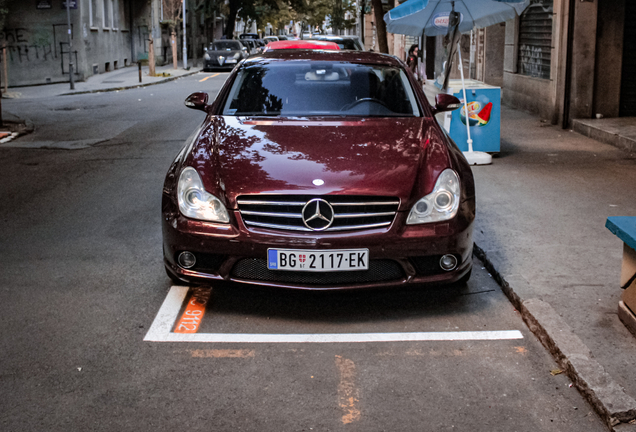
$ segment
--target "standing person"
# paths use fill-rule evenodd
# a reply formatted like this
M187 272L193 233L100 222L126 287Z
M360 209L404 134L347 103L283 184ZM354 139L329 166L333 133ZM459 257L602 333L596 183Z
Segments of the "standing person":
M419 71L418 64L418 60L419 48L417 44L412 44L408 52L407 65L421 84L422 80Z

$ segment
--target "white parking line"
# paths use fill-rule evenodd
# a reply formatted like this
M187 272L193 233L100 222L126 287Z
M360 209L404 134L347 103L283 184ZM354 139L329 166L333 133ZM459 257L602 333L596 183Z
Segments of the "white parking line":
M508 340L524 338L519 330L495 331L426 332L380 333L298 334L250 334L210 333L178 334L171 331L188 292L188 287L180 286L173 286L167 296L143 341L158 342L187 342L220 343L350 343L373 342L424 341Z

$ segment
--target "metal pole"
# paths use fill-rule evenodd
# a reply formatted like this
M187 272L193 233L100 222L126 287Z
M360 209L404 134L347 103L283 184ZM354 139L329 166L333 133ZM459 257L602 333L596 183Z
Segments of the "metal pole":
M183 0L183 68L186 69L188 68L187 63L187 52L186 31L186 0Z
M70 15L70 2L74 0L66 0L67 20L68 29L69 57L69 66L70 86L70 90L74 90L73 70L72 47L72 35Z
M4 92L7 93L8 91L8 66L7 53L7 49L6 45L4 45L2 50L3 62L4 83Z

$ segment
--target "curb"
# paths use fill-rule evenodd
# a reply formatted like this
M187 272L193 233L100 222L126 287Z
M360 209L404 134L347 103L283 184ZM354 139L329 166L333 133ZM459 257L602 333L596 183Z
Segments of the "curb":
M636 139L626 136L604 130L594 125L593 121L591 122L581 119L574 119L572 122L572 129L576 132L582 135L613 146L630 153L636 152Z
M195 71L189 72L181 75L168 78L155 82L135 85L131 86L117 87L105 88L101 89L71 92L59 94L58 96L63 96L85 94L118 91L132 89L156 85L176 80L185 77L197 74L201 72L201 70L197 70Z
M580 339L548 303L538 299L523 300L515 291L513 287L497 270L485 251L475 244L474 255L481 261L521 316L530 330L553 356L558 364L566 373L580 393L592 406L611 431L636 431L636 401L624 392L623 388L608 375L600 364L593 359L590 351ZM512 277L511 280L514 285L528 283L523 280Z
M29 119L21 119L21 121L4 121L5 125L8 123L17 125L24 124L25 129L10 133L10 135L0 140L0 144L4 144L9 142L21 136L26 135L32 133L35 129L34 123Z

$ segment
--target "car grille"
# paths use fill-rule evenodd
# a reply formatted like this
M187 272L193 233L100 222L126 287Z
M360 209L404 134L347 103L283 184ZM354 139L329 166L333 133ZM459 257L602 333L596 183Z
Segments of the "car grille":
M232 276L239 279L258 281L286 283L306 285L348 285L379 282L385 282L404 279L404 274L402 267L395 260L385 259L369 260L369 270L360 271L318 272L288 271L274 270L267 269L267 259L247 258L238 261L234 266L231 272Z
M322 196L300 195L246 195L238 197L237 202L243 220L248 227L260 227L273 229L314 232L305 226L302 217L302 210L309 201L316 198L324 199L334 208L334 220L330 227L325 230L327 232L372 229L390 226L393 221L400 202L398 198L394 197L360 196Z

